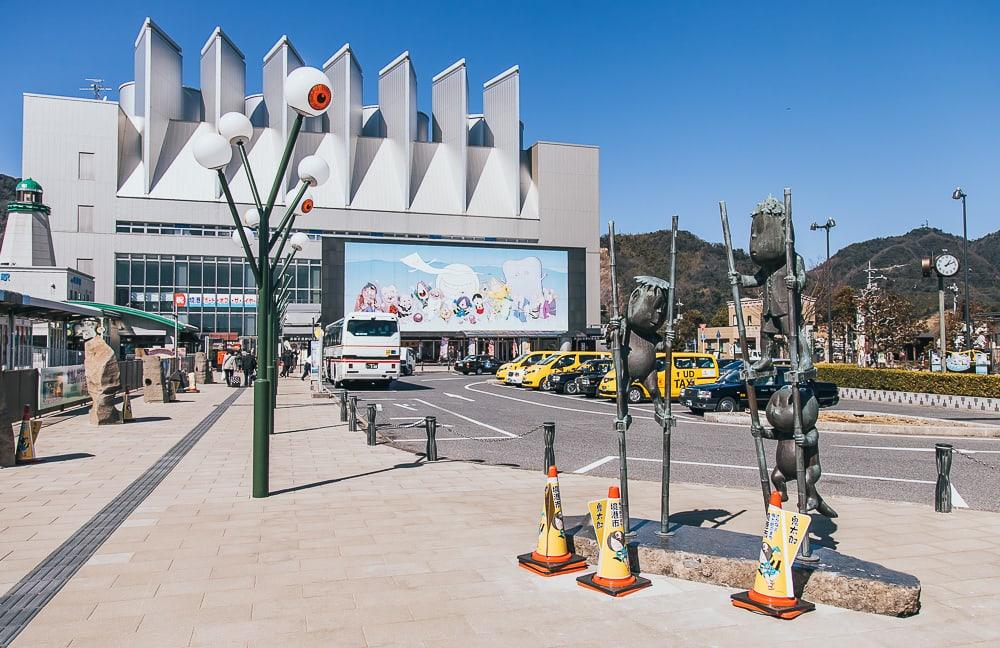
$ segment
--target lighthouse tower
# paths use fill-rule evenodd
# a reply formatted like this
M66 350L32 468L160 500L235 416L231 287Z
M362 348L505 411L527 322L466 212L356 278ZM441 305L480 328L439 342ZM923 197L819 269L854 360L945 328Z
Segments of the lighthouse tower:
M15 201L8 203L8 217L2 245L0 249L0 266L35 267L56 266L49 219L50 208L42 203L42 186L31 178L25 178L15 186Z

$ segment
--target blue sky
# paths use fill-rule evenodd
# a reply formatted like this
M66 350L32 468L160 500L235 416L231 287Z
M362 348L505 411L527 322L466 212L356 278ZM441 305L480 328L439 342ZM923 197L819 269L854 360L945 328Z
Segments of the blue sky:
M513 64L520 64L525 144L541 139L600 145L602 226L611 217L625 233L666 227L671 214L680 213L682 228L719 242L717 200L727 200L738 243L746 241L749 210L764 196L793 187L801 251L811 263L823 256L822 235L808 231L808 222L834 216L833 249L857 240L902 233L924 223L961 234L961 211L949 194L960 183L969 195L970 236L980 236L1000 226L1000 118L1000 48L996 44L1000 2L745 2L631 3L552 2L302 3L304 19L277 3L200 2L55 2L41 6L23 2L5 6L0 54L11 72L0 90L0 172L20 176L21 92L78 95L84 77L101 76L113 87L132 79L132 42L145 15L150 15L185 49L185 82L198 85L198 51L214 27L220 24L248 56L248 92L260 89L259 60L281 34L288 34L309 65L319 65L345 42L351 43L366 72L365 102L376 103L377 69L407 49L418 73L419 109L430 113L430 77L462 56L469 62L471 111L481 110L480 84Z

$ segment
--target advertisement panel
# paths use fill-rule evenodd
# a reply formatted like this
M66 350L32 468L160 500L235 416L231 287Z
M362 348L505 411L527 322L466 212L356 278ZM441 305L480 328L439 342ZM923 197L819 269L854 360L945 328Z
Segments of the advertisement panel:
M399 315L402 332L531 333L562 333L568 329L567 298L568 256L566 251L399 243L346 242L345 247L345 295L344 312L389 312Z
M52 407L72 403L88 395L84 365L64 366L39 368L39 409L43 410Z

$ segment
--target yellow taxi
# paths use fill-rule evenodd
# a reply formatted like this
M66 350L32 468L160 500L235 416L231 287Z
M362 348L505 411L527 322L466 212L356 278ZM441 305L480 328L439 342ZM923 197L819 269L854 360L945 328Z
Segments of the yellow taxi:
M526 369L521 382L521 386L546 391L550 389L548 378L553 374L564 373L573 371L586 361L597 358L609 357L610 353L593 351L573 351L571 352L556 352L542 361Z
M670 395L671 399L677 399L682 389L686 387L717 382L719 375L719 366L716 358L712 354L684 352L673 352L673 367L671 373L671 384ZM617 390L616 372L612 369L602 380L598 388L598 396L615 399ZM652 398L645 386L638 382L633 382L627 393L627 398L630 403L638 403ZM656 367L660 392L665 394L666 360L665 354L657 354Z
M536 351L522 354L511 361L503 364L498 369L496 375L497 380L506 384L520 384L520 378L524 369L533 365L543 360L553 353L550 351Z

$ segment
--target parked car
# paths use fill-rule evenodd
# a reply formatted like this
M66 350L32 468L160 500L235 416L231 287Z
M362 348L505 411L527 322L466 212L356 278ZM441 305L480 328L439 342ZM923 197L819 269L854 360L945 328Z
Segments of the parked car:
M551 354L551 351L538 351L524 353L509 362L503 364L497 369L496 376L498 380L507 384L520 384L520 379L524 369L534 364L543 360Z
M748 403L745 384L738 371L727 373L719 382L689 387L682 390L679 399L680 403L695 412L704 411L718 411L725 412L742 411L748 407ZM785 375L788 366L777 366L775 375L755 380L755 392L759 409L764 410L772 394L786 384ZM832 407L839 402L838 388L834 383L819 381L811 381L807 384L813 389L821 408Z
M469 355L455 363L455 369L467 375L471 373L478 375L487 373L491 374L495 374L501 363L493 356L489 355Z
M670 398L678 398L682 388L696 385L714 383L719 380L719 370L717 361L714 355L704 353L682 352L674 352L670 383ZM600 397L615 399L617 391L616 373L612 370L605 375L598 385L597 393ZM638 403L649 400L651 396L645 386L634 380L627 392L627 398L630 403ZM666 394L666 358L664 353L657 353L655 369L661 394Z
M414 349L410 347L401 347L401 355L400 370L402 375L407 376L413 375L416 364L416 354Z
M555 352L544 360L524 370L522 377L521 386L546 391L551 389L550 378L557 374L575 371L582 363L594 358L609 357L608 352L584 351L570 351L566 352Z
M582 394L587 397L596 397L599 383L606 374L613 369L613 362L611 358L599 358L590 360L582 365L578 369L567 376L574 376L563 384L563 391L568 394ZM554 387L558 384L553 382Z

